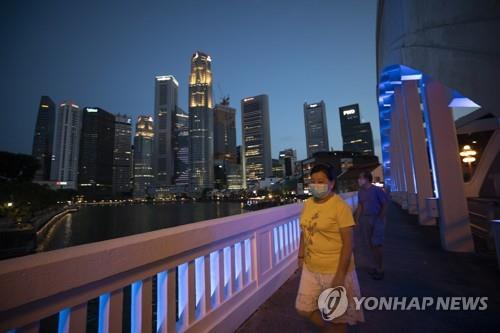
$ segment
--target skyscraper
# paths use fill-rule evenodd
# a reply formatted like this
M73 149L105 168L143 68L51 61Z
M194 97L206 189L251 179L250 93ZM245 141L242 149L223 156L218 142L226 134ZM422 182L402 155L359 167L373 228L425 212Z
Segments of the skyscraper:
M100 108L94 107L84 107L82 114L82 127L80 139L79 164L78 185L81 192L87 195L95 197L108 197L112 194L113 174L113 158L115 134L115 116L112 114Z
M214 151L213 140L213 118L212 81L211 60L210 56L201 52L195 52L191 59L191 72L189 82L189 122L190 144L189 152L190 156L191 180L191 190L194 192L200 192L205 189L209 188L213 188L214 178L214 172L213 168L214 164L213 155Z
M174 144L173 148L174 154L174 183L177 189L187 191L189 186L189 115L178 106L175 118L174 139Z
M366 155L374 155L374 146L371 125L369 122L361 123L360 120L359 104L354 104L345 106L339 108L339 113L343 142L343 151L359 152Z
M247 98L241 99L242 121L242 165L244 187L256 185L258 181L272 176L271 142L270 137L269 104L269 100L267 95L261 95Z
M113 161L113 195L118 196L129 195L132 189L131 178L132 180L132 168L131 164L132 160L131 141L132 132L131 127L131 118L125 115L116 114L115 119L115 132Z
M229 106L229 97L222 99L221 103L215 105L214 110L214 177L215 187L219 189L224 189L228 187L228 172L235 169L230 167L230 164L236 164L236 133L235 120L236 110Z
M225 160L231 163L236 163L236 127L235 125L236 109L229 106L229 98L224 98L220 104L216 104L214 110L214 159L219 160Z
M32 154L37 160L40 166L40 168L35 172L34 180L42 181L46 181L50 179L50 173L54 132L55 121L56 115L55 104L49 96L42 96L39 105L36 124L34 133L32 150Z
M286 149L280 152L279 155L279 159L283 169L283 177L289 177L295 174L295 165L297 161L296 153L296 149L291 149Z
M143 198L153 194L154 181L153 166L153 141L154 135L153 118L149 116L139 116L136 125L136 131L134 139L134 153L133 192L133 196L136 198Z
M57 184L63 188L76 189L77 187L78 164L81 128L82 117L82 113L79 106L71 102L65 102L60 104L56 115L56 120L53 145L53 154L51 164L51 179L57 181Z
M307 154L310 158L315 152L322 151L329 151L329 145L327 123L325 104L323 100L318 103L308 104L304 102L304 115L306 136Z
M178 83L174 76L168 75L163 76L156 76L155 83L154 137L154 155L153 165L155 177L155 183L157 191L161 192L167 187L173 184L174 178L174 153L173 149L174 141L174 131L177 111L178 87Z

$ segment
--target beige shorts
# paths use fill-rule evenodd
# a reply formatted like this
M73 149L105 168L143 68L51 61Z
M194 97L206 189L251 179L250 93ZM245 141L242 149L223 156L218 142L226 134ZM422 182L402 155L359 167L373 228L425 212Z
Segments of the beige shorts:
M304 263L302 270L298 293L296 300L295 306L298 311L305 312L312 312L318 309L317 300L322 291L332 287L331 283L333 282L334 274L315 273L308 270ZM350 325L354 325L358 322L364 322L364 315L362 309L356 310L355 303L353 297L361 297L359 285L355 269L352 269L346 276L344 287L345 287L348 298L348 307L346 311L342 316L336 318L331 322L338 323L346 323Z

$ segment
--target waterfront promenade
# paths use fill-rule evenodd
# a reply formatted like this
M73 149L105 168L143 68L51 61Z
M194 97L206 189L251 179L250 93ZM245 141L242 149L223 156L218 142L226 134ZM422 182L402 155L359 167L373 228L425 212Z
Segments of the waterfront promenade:
M486 254L470 254L446 252L440 247L439 228L419 226L417 217L409 215L392 202L389 210L386 232L385 255L386 278L381 281L372 280L367 273L366 255L356 250L356 261L362 296L435 296L488 296L488 309L484 311L437 311L433 310L419 311L365 311L365 323L349 328L350 332L497 332L500 327L500 274L495 256ZM297 270L289 280L252 315L239 329L238 333L263 332L316 332L315 328L295 313L294 304L300 276ZM357 242L359 235L355 234Z

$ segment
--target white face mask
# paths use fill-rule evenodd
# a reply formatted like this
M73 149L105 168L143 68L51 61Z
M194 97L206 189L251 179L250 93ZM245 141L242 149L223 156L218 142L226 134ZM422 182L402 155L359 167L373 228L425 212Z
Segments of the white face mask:
M310 186L309 187L313 196L318 199L322 199L326 197L329 193L329 191L328 184L310 184Z

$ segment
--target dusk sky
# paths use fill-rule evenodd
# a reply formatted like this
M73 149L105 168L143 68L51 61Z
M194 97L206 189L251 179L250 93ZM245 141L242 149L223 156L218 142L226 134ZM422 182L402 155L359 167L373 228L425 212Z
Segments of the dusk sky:
M197 49L211 55L214 81L213 89L216 103L224 95L230 95L231 103L237 110L237 142L241 144L240 99L250 95L269 94L272 156L277 159L280 149L296 148L299 160L306 157L303 102L326 102L330 146L337 150L342 150L338 106L359 102L362 120L372 122L376 152L380 157L380 146L376 90L375 37L376 0L344 1L132 1L128 2L94 1L9 1L0 4L1 47L0 54L1 85L0 150L30 154L40 95L48 95L57 103L70 99L80 106L97 106L113 113L124 113L132 116L134 125L138 115L153 115L154 76L172 74L179 80L179 104L187 112L188 79L191 56Z

